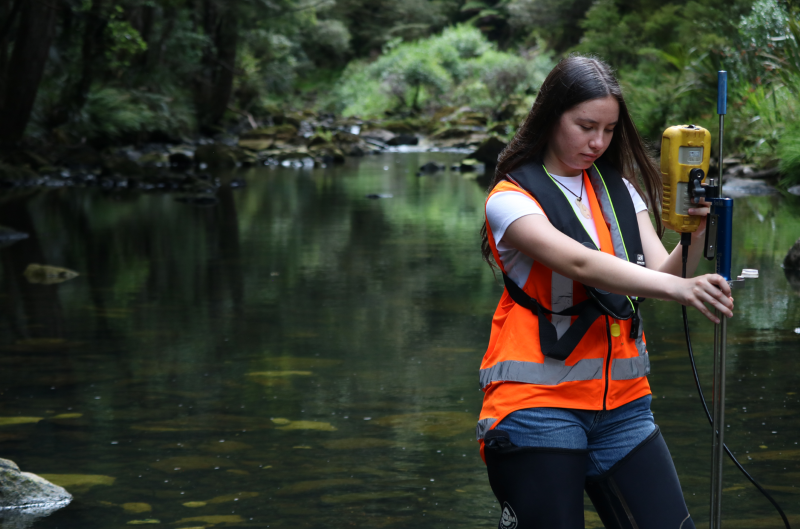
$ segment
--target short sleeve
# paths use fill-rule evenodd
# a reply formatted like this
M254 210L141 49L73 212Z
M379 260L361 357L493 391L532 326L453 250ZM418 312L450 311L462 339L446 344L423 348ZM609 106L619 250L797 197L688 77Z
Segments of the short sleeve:
M534 214L545 215L537 203L522 193L514 191L504 191L496 193L489 198L486 205L486 216L497 246L499 245L507 228L516 220L521 217Z
M647 206L646 204L635 188L628 180L623 178L624 183L627 187L634 205L635 211L637 214L642 211L647 211Z

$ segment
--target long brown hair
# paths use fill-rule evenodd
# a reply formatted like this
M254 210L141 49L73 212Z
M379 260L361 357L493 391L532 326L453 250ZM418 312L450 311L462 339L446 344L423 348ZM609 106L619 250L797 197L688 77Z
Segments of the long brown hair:
M627 109L620 86L609 65L596 58L577 55L572 55L559 62L546 78L526 119L511 141L499 156L493 179L489 187L489 192L512 171L529 161L543 155L549 138L564 112L585 101L613 96L619 104L619 120L610 143L601 158L616 168L624 178L631 182L641 196L645 196L650 209L655 215L657 233L660 237L665 233L661 218L662 187L661 176L654 162L649 156ZM484 222L481 232L482 240L481 248L483 257L491 266L495 265ZM646 189L646 194L642 193L636 174L638 168Z

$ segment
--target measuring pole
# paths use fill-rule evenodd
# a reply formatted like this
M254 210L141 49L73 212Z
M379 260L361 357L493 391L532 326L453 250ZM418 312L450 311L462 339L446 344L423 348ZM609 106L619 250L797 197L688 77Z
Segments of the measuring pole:
M726 343L727 339L727 318L717 309L715 313L721 323L714 326L714 354L712 450L710 529L721 529L722 487L724 444ZM732 228L732 214L733 204L731 199L722 199L723 147L724 119L727 104L727 71L718 71L718 98L717 102L719 118L719 162L718 199L712 200L714 213L719 216L718 230L716 271L730 283Z

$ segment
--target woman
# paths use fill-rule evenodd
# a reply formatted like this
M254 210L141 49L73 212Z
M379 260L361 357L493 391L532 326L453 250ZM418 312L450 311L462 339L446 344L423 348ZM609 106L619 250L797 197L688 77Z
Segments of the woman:
M670 455L650 412L649 363L638 305L645 297L670 300L694 307L714 322L718 321L706 304L731 318L733 305L728 284L717 274L681 279L681 249L668 254L659 239L664 230L660 220L661 182L658 170L650 160L625 105L618 83L607 64L593 58L573 56L561 61L547 77L524 124L500 157L487 202L482 248L485 259L501 268L506 288L494 315L489 346L481 366L480 379L485 396L477 431L493 490L502 508L501 528L583 528L583 492L585 488L607 528L693 528ZM691 276L699 260L702 243L691 244L686 267ZM652 225L634 169L642 174L647 202L656 213L657 232ZM703 204L688 213L705 216L709 209ZM692 238L698 241L705 229L705 218Z

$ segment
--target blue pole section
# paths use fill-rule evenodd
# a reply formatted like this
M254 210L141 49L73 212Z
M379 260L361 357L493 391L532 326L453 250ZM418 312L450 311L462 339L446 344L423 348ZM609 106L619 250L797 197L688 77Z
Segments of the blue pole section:
M727 71L718 71L718 90L717 107L717 111L719 115L725 115L727 108Z
M724 277L725 281L731 281L732 230L733 206L733 199L729 198L717 198L713 199L714 213L718 215L716 273Z

